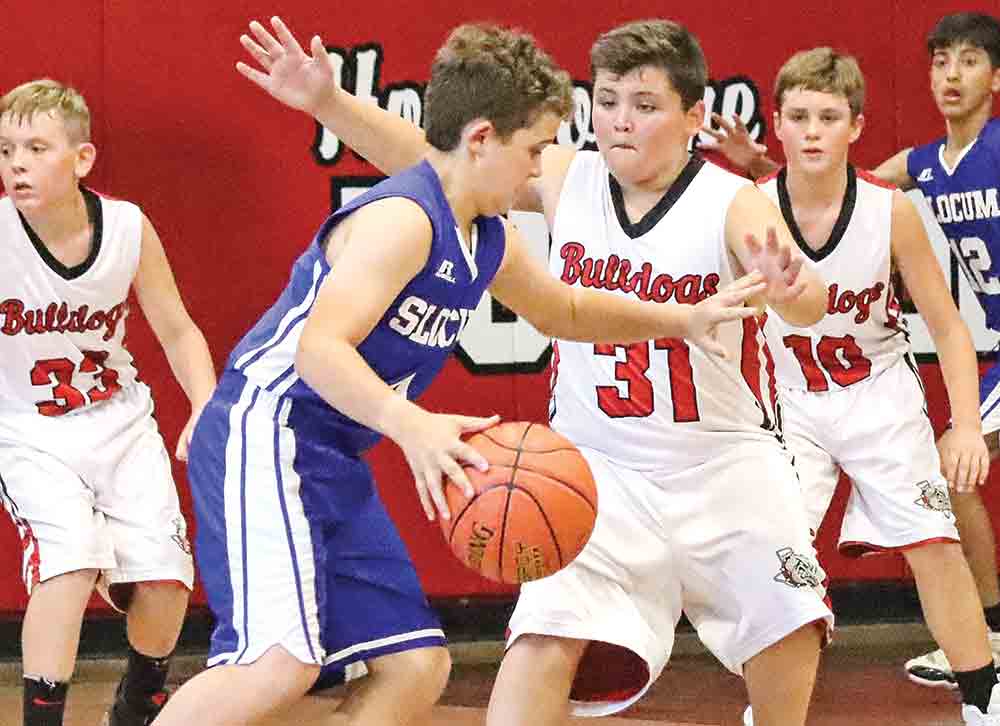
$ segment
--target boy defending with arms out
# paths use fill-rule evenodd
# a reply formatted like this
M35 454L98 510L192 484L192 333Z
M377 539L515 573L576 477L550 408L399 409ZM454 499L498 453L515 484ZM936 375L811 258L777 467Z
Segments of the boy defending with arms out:
M901 151L875 169L873 173L905 190L917 188L924 194L986 316L986 324L991 330L1000 331L1000 119L991 118L996 94L1000 92L1000 20L987 14L967 12L944 16L928 34L926 45L930 60L930 86L936 104L946 124L946 137L922 146ZM951 501L966 558L973 573L990 632L995 662L1000 658L1000 594L993 525L977 487L985 483L987 471L981 471L978 480L959 476L959 433L949 428L938 441L943 470L952 488ZM733 162L748 168L755 176L773 171L778 166L764 155L765 147L751 143L744 126L715 117L724 132L705 129L720 142L720 148ZM980 384L980 417L991 460L999 456L998 433L1000 422L1000 365L995 365L984 375ZM957 687L953 669L942 649L909 660L905 667L910 679L923 685Z
M796 476L778 435L761 336L755 319L719 327L719 342L728 353L722 359L675 338L642 338L632 343L620 332L614 344L575 343L550 327L543 329L556 337L552 426L579 445L596 476L601 502L595 532L582 554L561 573L523 586L486 720L492 725L563 724L571 700L576 712L599 716L617 711L639 699L666 664L682 608L725 667L746 676L751 699L765 726L800 726L805 720L823 634L833 619L821 596L823 575L814 558ZM815 272L801 273L802 257L774 205L750 183L689 154L688 145L703 123L706 66L698 43L682 25L658 20L630 23L602 35L591 49L598 153L548 145L515 201L515 208L544 212L553 234L550 271L580 294L597 287L624 298L692 303L761 264L754 259L760 237L782 267L800 271L797 282L771 274L764 300L795 325L816 323L825 308L825 287ZM427 147L420 129L338 90L321 42L313 40L313 58L299 57L284 41L276 63L270 48L279 44L256 25L242 43L269 74L242 71L286 104L306 110L379 168L394 173L417 160ZM304 95L302 78L322 69L326 81Z
M190 469L197 524L197 560L216 622L207 670L180 688L156 720L157 726L248 724L296 704L309 689L367 671L368 677L354 682L338 711L350 724L424 724L446 683L450 664L441 625L427 603L408 555L376 492L362 454L385 434L401 446L428 519L450 516L441 491L443 475L471 495L462 462L486 469L486 461L459 437L494 425L497 419L431 413L412 402L436 376L485 290L551 336L588 341L665 339L713 360L732 352L729 339L755 312L742 301L769 288L795 299L813 300L792 256L752 239L746 249L746 267L762 270L740 280L713 278L718 295L704 294L695 305L645 303L560 283L533 259L516 230L499 216L509 210L517 192L540 174L545 151L571 106L570 80L527 36L491 26L461 26L437 53L427 90L426 115L430 148L421 147L423 159L361 195L329 217L294 267L286 290L235 350L193 436ZM256 23L245 42L266 73L240 65L243 72L287 104L315 114L333 91L331 65L320 39L312 38L310 59L278 19L272 21L278 41ZM817 316L813 306L796 318L808 323Z
M163 703L168 664L182 624L194 571L168 457L154 419L149 389L141 382L123 341L129 289L134 286L138 301L193 409L178 443L176 456L184 460L192 427L216 380L204 338L185 310L160 241L150 222L134 204L101 196L80 184L95 162L87 105L78 92L48 79L19 85L0 100L0 173L7 196L0 200L0 241L5 261L0 293L0 467L3 503L18 530L23 549L22 575L30 596L22 627L25 726L60 726L76 657L83 614L95 583L113 606L127 613L128 666L107 719L111 726L147 725Z
M980 427L976 357L970 334L960 318L915 207L901 191L848 163L848 150L863 130L864 79L854 59L823 47L795 54L780 70L775 81L774 131L782 143L788 166L758 184L780 208L800 248L829 286L827 316L808 328L769 315L764 330L773 351L786 444L794 456L813 532L819 530L842 470L853 482L841 532L839 549L849 555L899 551L912 569L929 629L952 661L962 697L962 716L966 724L1000 724L1000 693L975 584L961 548L917 369L909 348L909 336L892 283L892 271L898 270L928 328L938 352L952 410L951 448L958 462L959 485L975 486L990 463Z

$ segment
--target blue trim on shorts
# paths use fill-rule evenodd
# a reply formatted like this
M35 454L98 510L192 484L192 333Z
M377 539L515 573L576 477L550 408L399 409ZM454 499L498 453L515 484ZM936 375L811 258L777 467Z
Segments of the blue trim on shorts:
M241 524L241 538L243 582L243 615L244 647L234 661L239 664L249 647L249 599L248 584L249 580L247 558L246 488L247 484L247 422L250 412L255 405L260 392L259 388L255 387L250 403L244 412L241 423L241 453L240 494Z
M283 485L280 445L280 433L281 425L278 417L275 417L274 424L273 453L278 497L281 509L292 566L295 583L301 623L310 655L314 661L318 661L309 631L304 604L304 596L298 559L293 537ZM281 405L279 403L279 413Z

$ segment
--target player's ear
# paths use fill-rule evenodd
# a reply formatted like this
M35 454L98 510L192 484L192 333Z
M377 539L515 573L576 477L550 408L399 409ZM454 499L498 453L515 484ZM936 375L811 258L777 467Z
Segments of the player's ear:
M704 100L700 99L688 109L685 115L687 129L690 136L694 136L700 132L705 122L705 114L706 110Z
M78 145L76 155L74 169L77 179L82 179L87 176L93 167L96 160L96 147L91 142L85 142Z
M991 91L994 95L1000 93L1000 67L994 68L992 76Z
M486 119L480 118L471 121L463 128L462 137L471 154L476 158L483 153L485 147L490 138L496 135L496 130L492 122Z
M851 119L852 130L850 138L850 143L854 143L860 136L865 124L865 119L864 115L859 113Z

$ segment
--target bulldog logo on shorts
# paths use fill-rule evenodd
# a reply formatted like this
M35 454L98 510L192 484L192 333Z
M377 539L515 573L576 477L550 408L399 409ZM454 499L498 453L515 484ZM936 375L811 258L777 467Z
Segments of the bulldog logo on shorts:
M814 559L794 552L790 547L779 549L776 554L780 561L781 571L774 577L775 581L785 584L792 588L813 587L818 587L825 577L825 573Z
M929 510L933 511L942 512L947 519L954 519L947 490L942 486L925 480L915 484L920 490L920 495L914 503Z
M192 550L188 539L186 535L186 523L181 515L172 519L171 522L174 527L175 531L171 538L185 554L191 555Z

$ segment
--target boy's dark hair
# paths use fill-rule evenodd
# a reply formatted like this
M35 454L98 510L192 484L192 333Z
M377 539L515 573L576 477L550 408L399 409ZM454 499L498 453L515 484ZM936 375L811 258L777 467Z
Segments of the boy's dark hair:
M566 118L572 107L572 84L568 73L558 68L548 54L541 50L530 35L488 24L466 24L456 28L436 54L425 96L425 128L427 140L437 150L450 151L457 147L464 127L472 120L482 118L492 122L502 140L507 140L518 129L527 128L547 111Z
M704 92L708 79L707 63L697 39L683 26L672 21L655 19L631 22L614 28L598 37L590 51L592 77L596 77L597 71L606 71L621 77L642 66L649 66L661 69L666 73L673 87L681 97L683 110L687 110L704 97Z
M1000 68L1000 20L988 14L972 12L963 12L945 16L936 24L927 36L927 50L931 56L936 52L959 44L966 43L974 47L983 49L988 55L993 69Z

